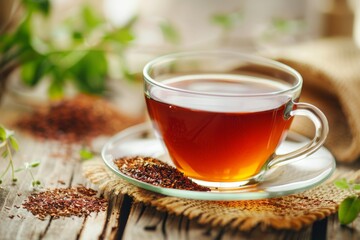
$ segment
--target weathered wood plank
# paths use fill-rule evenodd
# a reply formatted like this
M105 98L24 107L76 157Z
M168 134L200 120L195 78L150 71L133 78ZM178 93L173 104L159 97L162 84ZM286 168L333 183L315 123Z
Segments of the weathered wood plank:
M77 217L54 219L48 218L42 222L26 210L20 207L28 195L32 193L31 184L31 178L29 174L25 172L17 173L18 182L14 185L12 185L9 178L3 183L0 192L0 205L1 209L0 218L0 227L1 239L97 239L102 238L107 240L112 230L104 229L106 220L109 218L112 223L105 226L111 228L117 225L117 220L116 211L108 213L111 215L108 217L106 212L102 212L97 214L92 214L86 218L81 218ZM69 147L57 142L46 142L37 140L25 135L18 136L20 151L14 155L14 162L17 167L22 166L24 162L40 161L41 162L38 168L33 169L34 176L42 182L44 188L50 188L76 186L80 184L90 187L95 187L89 185L88 181L82 177L81 170L81 162L77 156L78 148L74 147L71 150ZM1 163L0 168L4 170L4 163ZM14 215L12 219L8 217Z
M241 240L246 239L261 239L261 238L278 240L279 239L311 239L311 226L299 231L287 231L263 230L259 227L256 228L248 232L243 232L226 228L215 228L198 224L195 220L190 220L184 217L173 215L158 211L151 207L147 207L138 203L133 205L124 234L123 239L195 239L199 240L212 239L237 239Z
M109 200L107 212L105 221L104 223L105 225L102 230L101 235L100 234L99 239L116 239L118 227L119 227L119 219L122 212L121 213L121 208L123 199L122 196L116 195L112 195ZM87 232L89 228L87 225L84 229L84 237L81 238L83 239L87 239Z
M338 220L337 215L333 215L328 218L327 233L327 239L332 240L351 240L360 239L360 218L358 218L352 223L348 226L341 226Z

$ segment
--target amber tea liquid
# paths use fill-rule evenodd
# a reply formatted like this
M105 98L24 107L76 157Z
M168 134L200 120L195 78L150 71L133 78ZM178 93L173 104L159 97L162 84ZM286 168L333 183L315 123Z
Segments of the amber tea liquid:
M229 97L197 96L175 92L164 91L159 88L150 89L146 94L146 102L151 120L166 146L169 153L175 165L189 177L200 180L218 182L234 182L247 179L257 174L278 146L290 125L291 121L284 118L285 105L290 101L290 97L282 96L263 98L252 97L242 98L236 98L232 94L246 93L259 94L280 91L284 90L286 86L272 81L258 79L251 77L205 75L200 77L180 77L167 80L163 83L169 86L192 91L229 94Z

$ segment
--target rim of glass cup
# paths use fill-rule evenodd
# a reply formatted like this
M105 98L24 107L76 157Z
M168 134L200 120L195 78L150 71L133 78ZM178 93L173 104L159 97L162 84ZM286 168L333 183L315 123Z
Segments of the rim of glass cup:
M245 97L274 96L283 94L294 91L299 88L301 88L303 80L300 74L296 70L289 66L280 62L253 54L248 54L230 51L217 51L191 51L175 53L167 54L156 58L152 60L145 65L143 69L143 73L144 79L153 85L162 88L173 91L181 92L191 94L201 95L208 96L231 97ZM200 56L201 54L202 56L209 55L228 55L237 56L245 61L260 65L276 68L288 73L294 77L297 81L297 83L286 89L278 91L263 93L221 93L210 93L197 91L193 91L169 86L158 81L152 78L149 73L155 64L170 62L182 57Z

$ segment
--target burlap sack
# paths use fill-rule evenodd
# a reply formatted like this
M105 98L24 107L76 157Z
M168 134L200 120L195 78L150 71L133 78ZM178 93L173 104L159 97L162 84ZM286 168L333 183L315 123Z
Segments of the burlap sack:
M325 146L332 152L338 161L345 162L352 162L359 159L360 153L360 49L357 48L351 39L345 38L332 38L319 40L283 49L269 57L271 57L294 68L303 76L304 84L300 101L311 103L320 108L328 118L330 129L329 135ZM314 133L312 123L303 119L298 118L291 127L295 130L307 136L312 137Z

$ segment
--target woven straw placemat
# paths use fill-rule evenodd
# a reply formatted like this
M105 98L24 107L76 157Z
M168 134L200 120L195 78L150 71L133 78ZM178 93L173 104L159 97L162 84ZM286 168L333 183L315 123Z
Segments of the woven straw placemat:
M360 177L360 171L341 173L337 172L325 183L317 187L302 193L282 197L259 200L225 201L212 201L192 200L166 196L145 190L126 182L109 170L107 168L101 160L93 160L83 164L83 172L85 177L98 186L100 190L104 191L105 196L110 193L115 194L126 194L132 197L136 201L156 207L158 210L165 211L178 215L183 215L191 219L195 219L201 224L208 224L214 226L226 226L244 231L250 230L254 227L259 225L263 228L272 227L278 229L292 229L297 230L316 221L324 218L336 212L339 204L348 194L348 193L335 187L332 180L336 178L344 177L355 180Z

